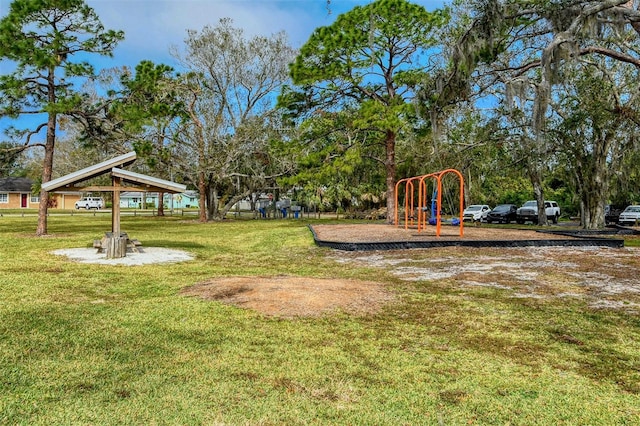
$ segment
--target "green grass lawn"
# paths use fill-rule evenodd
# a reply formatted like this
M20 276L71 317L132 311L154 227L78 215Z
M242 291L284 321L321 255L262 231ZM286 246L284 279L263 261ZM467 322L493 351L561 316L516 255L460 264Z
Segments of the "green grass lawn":
M561 301L532 302L508 297L500 289L459 290L443 281L404 282L383 269L353 263L346 267L335 262L336 253L314 245L306 222L290 220L230 221L202 224L179 217L122 217L122 229L146 245L186 250L196 256L192 262L146 266L89 265L76 263L50 253L61 248L89 247L111 227L109 215L50 216L48 237L35 238L36 217L0 217L0 424L49 425L55 424L306 425L310 424L393 425L407 424L584 425L640 424L640 318L633 313L587 309L582 303ZM386 283L397 295L397 300L375 315L357 316L344 314L289 320L267 317L256 312L180 295L180 289L213 277L240 275L281 275L356 278Z

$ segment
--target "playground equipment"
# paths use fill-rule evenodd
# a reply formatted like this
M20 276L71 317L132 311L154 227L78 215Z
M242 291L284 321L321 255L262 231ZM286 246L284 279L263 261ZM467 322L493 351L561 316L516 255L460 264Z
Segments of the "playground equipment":
M395 188L396 202L395 225L399 226L399 198L401 185L404 184L404 219L405 229L414 225L414 219L419 232L425 228L428 221L436 226L436 236L440 236L442 220L441 216L442 210L442 180L445 175L449 174L453 174L458 176L460 184L459 188L460 200L459 211L460 217L454 219L458 219L458 223L460 231L460 237L464 236L464 227L462 217L464 206L464 179L461 173L454 169L446 169L438 172L402 179L397 182ZM427 179L434 179L434 190L430 203L427 196ZM427 212L431 212L431 218L427 218ZM417 189L414 182L418 182ZM452 224L456 224L453 219ZM417 197L417 205L415 202Z

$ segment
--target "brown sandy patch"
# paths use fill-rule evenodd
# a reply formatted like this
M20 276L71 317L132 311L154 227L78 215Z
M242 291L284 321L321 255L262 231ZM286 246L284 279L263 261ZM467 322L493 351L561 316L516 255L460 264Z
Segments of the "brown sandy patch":
M282 276L272 277L227 277L211 279L184 289L181 294L198 297L208 300L214 300L243 308L252 309L265 315L284 318L307 317L315 317L334 312L343 312L359 315L364 315L376 312L394 296L379 283L368 281Z

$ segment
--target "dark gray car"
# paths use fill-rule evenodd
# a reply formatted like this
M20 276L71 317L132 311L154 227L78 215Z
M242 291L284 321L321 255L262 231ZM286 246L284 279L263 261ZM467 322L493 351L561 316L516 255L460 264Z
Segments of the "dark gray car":
M494 222L501 223L506 223L508 224L516 220L516 216L517 206L512 204L499 204L488 214L486 219L489 224Z

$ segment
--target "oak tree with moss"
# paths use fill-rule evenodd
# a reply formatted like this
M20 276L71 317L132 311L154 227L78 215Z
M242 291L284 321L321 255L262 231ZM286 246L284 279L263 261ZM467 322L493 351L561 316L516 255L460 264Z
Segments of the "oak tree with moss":
M506 112L503 116L514 123L513 132L520 140L520 146L515 148L521 155L519 160L529 175L538 204L539 225L545 224L543 179L552 158L563 147L553 142L558 140L548 123L566 120L567 112L557 107L571 90L580 91L579 85L589 80L590 90L607 90L595 98L602 101L602 105L575 103L576 108L585 108L577 115L590 116L599 108L611 115L607 129L602 128L604 122L600 121L589 130L580 129L598 136L581 140L581 151L589 154L577 156L563 151L562 156L576 161L581 158L589 162L571 164L573 170L587 170L591 172L576 175L584 227L593 228L605 222L603 208L607 197L605 181L609 178L608 170L616 164L609 161L618 149L616 144L626 138L601 138L605 131L614 134L617 127L633 126L640 116L624 96L616 98L616 94L625 92L628 79L610 78L621 73L636 73L640 68L640 2L632 0L456 0L453 5L464 14L457 20L459 37L451 47L451 67L438 81L438 89L427 94L440 108L453 103L479 88L501 93L499 97ZM600 84L593 85L594 78L601 78ZM596 141L601 141L602 145L592 146ZM581 92L583 99L590 98Z

